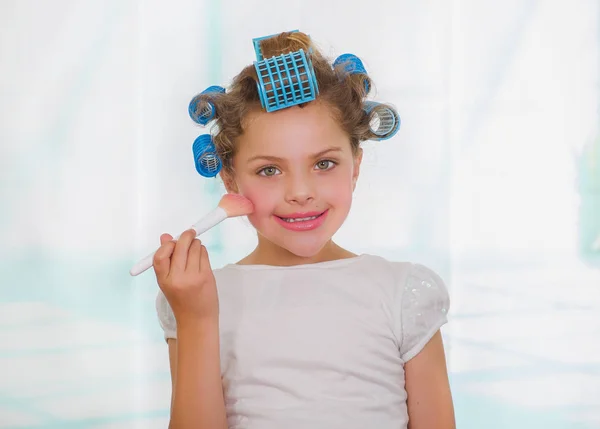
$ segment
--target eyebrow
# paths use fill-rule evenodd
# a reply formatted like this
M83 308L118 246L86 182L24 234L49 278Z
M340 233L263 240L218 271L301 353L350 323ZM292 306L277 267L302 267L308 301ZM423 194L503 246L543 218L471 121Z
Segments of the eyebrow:
M258 160L265 160L273 162L281 162L285 160L279 157L264 155L258 155L252 157L247 160L247 162L252 162ZM318 158L328 153L333 152L342 152L342 147L331 147L319 152L312 155L313 158Z

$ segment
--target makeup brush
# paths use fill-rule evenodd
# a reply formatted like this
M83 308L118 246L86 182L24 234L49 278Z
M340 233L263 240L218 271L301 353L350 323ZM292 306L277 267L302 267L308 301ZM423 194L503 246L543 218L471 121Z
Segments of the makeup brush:
M195 230L197 236L207 231L221 222L228 218L243 216L250 214L254 211L254 207L251 201L239 194L226 194L221 199L217 207L210 212L189 228ZM150 254L138 262L131 268L130 273L133 276L137 276L153 266L153 258L156 251ZM180 234L173 239L176 240L182 235Z

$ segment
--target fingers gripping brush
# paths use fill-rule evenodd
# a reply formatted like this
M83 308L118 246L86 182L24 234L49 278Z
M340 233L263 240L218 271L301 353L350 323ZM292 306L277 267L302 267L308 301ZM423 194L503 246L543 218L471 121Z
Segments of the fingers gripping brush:
M238 194L226 194L221 199L217 207L206 215L189 228L196 230L196 237L207 231L226 219L235 217L244 216L250 214L254 211L254 207L251 201L244 197ZM153 260L156 250L138 262L131 268L130 273L133 276L137 276L150 268L153 264ZM173 239L177 239L182 235L180 234Z

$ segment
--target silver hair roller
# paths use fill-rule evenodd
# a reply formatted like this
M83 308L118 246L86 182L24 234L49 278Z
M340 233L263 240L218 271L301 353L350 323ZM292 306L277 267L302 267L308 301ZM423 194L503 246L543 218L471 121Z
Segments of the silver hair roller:
M399 115L394 109L389 106L376 102L370 101L366 101L363 108L368 115L371 115L371 130L376 137L371 139L376 141L386 140L394 136L399 130L401 122Z

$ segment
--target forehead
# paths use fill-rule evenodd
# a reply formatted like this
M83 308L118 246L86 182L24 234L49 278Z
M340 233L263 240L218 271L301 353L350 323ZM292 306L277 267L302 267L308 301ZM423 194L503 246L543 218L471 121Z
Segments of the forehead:
M249 114L245 122L243 135L238 138L237 156L248 157L259 154L290 158L312 154L321 151L330 146L339 146L349 153L351 152L350 140L338 123L329 107L322 103L311 103L302 108L294 107L270 113L262 111L255 111Z

